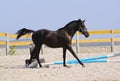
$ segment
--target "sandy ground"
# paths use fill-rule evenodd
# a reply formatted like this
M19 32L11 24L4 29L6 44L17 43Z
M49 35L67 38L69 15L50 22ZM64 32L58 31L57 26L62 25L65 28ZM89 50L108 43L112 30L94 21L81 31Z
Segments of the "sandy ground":
M120 62L98 63L86 63L84 68L82 67L81 66L81 65L77 64L67 65L71 67L69 68L64 67L61 65L49 65L49 69L48 67L44 67L40 68L38 67L33 69L31 68L25 68L25 59L29 58L29 54L21 54L19 55L7 55L9 56L1 55L0 58L0 81L120 81ZM62 54L45 54L40 56L43 58L45 58L46 62L50 62L61 61L62 59ZM98 55L98 53L95 54L91 53L89 54L78 54L79 58L89 57L94 56L98 56ZM72 55L71 54L67 54L67 59L74 59ZM109 58L119 60L120 58L120 57ZM103 54L99 54L100 55L102 55Z

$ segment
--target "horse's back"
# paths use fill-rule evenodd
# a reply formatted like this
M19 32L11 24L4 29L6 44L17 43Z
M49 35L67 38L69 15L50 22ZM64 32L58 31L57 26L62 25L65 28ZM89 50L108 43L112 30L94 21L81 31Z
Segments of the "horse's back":
M34 40L42 41L45 42L43 41L50 39L48 38L52 38L56 36L56 31L53 31L45 29L39 29L41 30L37 30L37 31L33 33L32 38Z

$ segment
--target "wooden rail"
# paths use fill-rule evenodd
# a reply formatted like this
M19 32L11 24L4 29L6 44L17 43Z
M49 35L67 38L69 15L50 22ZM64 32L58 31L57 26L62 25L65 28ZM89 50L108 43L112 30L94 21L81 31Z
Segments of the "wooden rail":
M113 38L115 37L112 38L112 35L119 34L120 34L120 30L95 30L93 31L89 31L90 35L100 35L111 34L111 38L93 38L83 39L79 39L79 43L90 43L103 42L111 42L111 39L113 39L114 42L120 42L120 38ZM75 45L76 41L77 40L72 40L72 44L73 42ZM78 32L79 36L81 33Z
M8 41L9 43L9 45L12 46L17 46L28 45L33 42L31 41L16 41L18 40L14 41L10 41L10 39L16 39L16 36L18 35L14 34L10 34L4 33L0 33L0 37L6 37L6 40L0 40L0 45L7 45ZM31 38L31 34L28 34L21 37L22 38Z
M114 42L120 42L120 38L114 38L115 33L116 34L120 34L120 30L91 30L93 31L89 31L91 37L91 35L105 35L107 34L108 36L110 33L111 37L109 38L91 38L83 39L79 39L79 37L77 37L77 40L72 40L73 45L74 44L79 43L77 44L82 43L89 43L104 42L112 42L113 46L112 45L112 49L114 45ZM27 41L12 41L10 40L12 39L16 40L15 39L17 35L15 34L10 34L3 32L1 32L0 35L1 39L0 37L0 45L7 45L7 49L9 49L9 46L22 46L31 44L33 42L31 40ZM31 34L29 34L22 36L21 39L24 39L31 38ZM80 33L78 31L76 36L80 36L82 34ZM2 37L4 37L4 40L2 40ZM79 46L78 44L77 46Z
M79 43L87 43L100 42L111 42L111 38L94 38L90 39L81 39L80 38ZM116 34L120 34L120 30L93 30L95 31L89 31L90 35L95 35L104 34L102 35L107 34L112 34L111 32L113 31L113 35ZM0 45L6 45L7 43L7 39L11 40L9 39L15 39L16 38L16 34L8 34L8 35L7 37L7 33L0 33L0 37L6 37L6 40L2 40L0 41ZM30 45L28 44L32 43L32 41L13 41L8 43L11 45L19 46L20 44L20 46L23 45ZM31 34L28 34L21 37L22 38L31 38ZM116 42L119 42L120 40L120 38L114 38L112 39ZM72 40L72 43L75 44L76 42L76 40ZM78 35L80 35L82 34L78 32Z

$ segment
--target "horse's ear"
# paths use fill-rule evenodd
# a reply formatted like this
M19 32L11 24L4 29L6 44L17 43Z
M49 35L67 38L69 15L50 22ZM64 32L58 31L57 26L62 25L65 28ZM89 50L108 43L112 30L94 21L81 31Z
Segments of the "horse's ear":
M86 20L83 20L84 23Z
M83 20L79 19L77 20L80 22Z

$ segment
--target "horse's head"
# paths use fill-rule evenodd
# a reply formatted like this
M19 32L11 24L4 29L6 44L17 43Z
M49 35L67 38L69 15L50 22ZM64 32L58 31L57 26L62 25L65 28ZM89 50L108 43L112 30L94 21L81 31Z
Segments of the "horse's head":
M81 32L85 37L89 37L89 33L86 27L84 22L86 21L84 19L83 21L80 19L78 20L79 24L79 32Z

